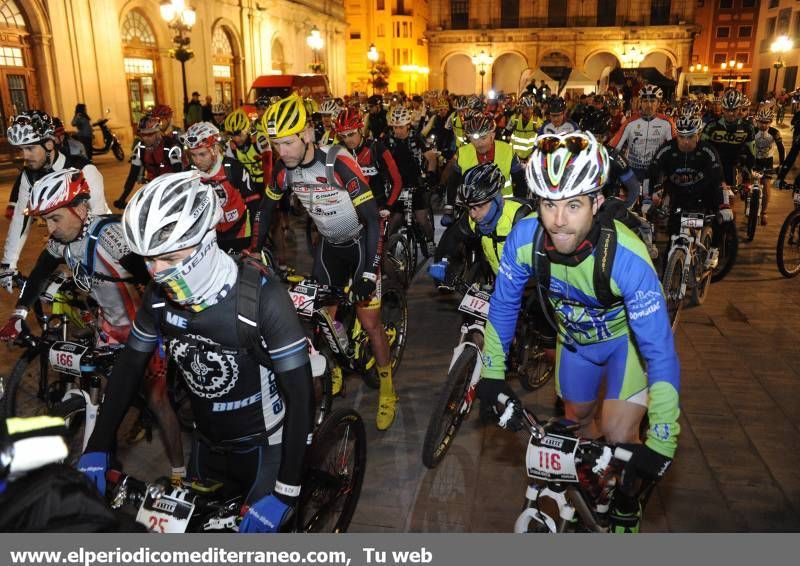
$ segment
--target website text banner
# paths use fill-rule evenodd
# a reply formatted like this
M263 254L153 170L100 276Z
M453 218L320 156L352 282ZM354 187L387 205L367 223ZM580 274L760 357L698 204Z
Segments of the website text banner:
M212 566L384 566L493 566L513 564L567 566L580 564L611 565L645 563L649 566L686 566L720 564L750 566L789 559L797 560L790 546L796 540L797 534L677 535L637 535L631 536L571 535L406 534L294 535L64 535L0 534L0 566L159 566L163 565Z

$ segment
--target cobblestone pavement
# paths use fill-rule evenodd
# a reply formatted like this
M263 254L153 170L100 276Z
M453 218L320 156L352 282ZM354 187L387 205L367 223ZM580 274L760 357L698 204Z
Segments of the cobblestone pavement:
M780 225L791 207L791 193L775 191L770 209L770 225L759 230L753 243L741 243L738 262L727 279L712 285L705 306L684 310L676 336L682 367L682 406L680 446L675 463L647 506L644 529L648 531L699 532L724 531L800 531L800 359L797 346L800 335L800 281L781 278L775 263L775 246ZM446 531L509 532L523 502L526 479L524 469L525 439L497 429L480 427L473 415L464 425L448 455L438 469L430 471L421 464L421 447L432 406L443 382L459 326L454 301L440 298L424 276L417 277L409 292L410 328L409 343L397 380L401 409L391 430L380 434L374 427L377 392L366 388L355 377L346 380L347 395L336 404L358 408L366 420L369 442L367 475L351 531ZM159 441L128 446L121 442L120 454L128 472L147 479L168 472ZM106 179L108 201L116 199L127 169L103 155L98 164ZM554 393L551 385L538 392L521 395L542 417L552 412ZM41 229L29 239L21 267L29 270L45 238ZM7 375L18 353L3 346L0 350L0 375ZM296 264L307 266L301 231L297 229ZM4 202L11 185L7 172L0 182L0 202ZM10 295L0 295L0 312L7 313L13 307ZM8 222L0 218L0 232L6 233ZM735 206L742 227L742 203Z

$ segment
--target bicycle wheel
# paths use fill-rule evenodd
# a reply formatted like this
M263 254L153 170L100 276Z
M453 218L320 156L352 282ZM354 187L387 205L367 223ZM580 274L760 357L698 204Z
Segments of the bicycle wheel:
M50 367L46 354L37 349L31 349L22 354L16 363L5 384L5 396L3 403L6 417L23 417L47 414L48 407L61 400L65 392L71 385L71 381L67 379L61 379L63 376L53 371ZM44 395L40 394L40 383L45 385Z
M346 532L358 503L366 467L366 433L361 416L354 409L338 409L327 418L314 433L313 441L307 455L307 464L297 509L297 531L302 532L318 532L341 533Z
M118 161L124 161L125 155L124 151L120 143L114 143L111 148L113 154Z
M55 404L48 413L52 416L62 417L66 424L67 432L65 439L68 449L68 456L64 463L75 464L83 452L84 444L86 402L84 397L80 395L70 395L67 399Z
M428 468L433 469L441 462L451 445L467 413L464 411L465 399L478 356L475 348L467 347L459 355L448 374L446 382L438 397L429 421L423 445L422 458L424 465Z
M786 218L780 230L777 244L776 257L778 269L783 276L788 278L792 278L800 274L800 210L794 210Z
M388 278L407 288L411 283L413 276L411 269L411 251L407 240L404 234L396 233L390 236L385 248L385 254L382 263L384 272Z
M401 287L393 283L389 283L382 286L381 295L381 319L388 339L393 372L397 371L403 356L407 340L408 324L408 308L405 293Z
M683 304L683 296L680 292L684 274L684 268L686 260L686 255L683 249L675 248L668 260L663 279L663 285L667 306L667 310L672 328L676 329L679 314Z
M717 282L723 279L730 271L735 264L738 253L738 236L736 227L734 222L724 222L719 227L719 237L715 233L716 246L719 251L719 259L716 267L713 272L711 279L712 282Z
M548 358L542 345L541 336L532 326L533 321L527 321L515 335L509 350L508 360L510 373L516 376L521 386L528 391L533 391L545 385L554 373L554 365Z
M760 192L752 191L749 200L749 208L747 216L746 236L747 242L753 241L759 220L758 213L761 198L760 196Z
M711 273L707 271L704 264L695 263L692 268L694 272L693 275L695 282L691 294L691 300L693 305L702 305L706 298L711 281ZM700 242L704 249L709 250L712 245L712 232L709 226L703 229ZM695 276L698 271L701 273L700 277ZM705 260L705 256L697 260Z

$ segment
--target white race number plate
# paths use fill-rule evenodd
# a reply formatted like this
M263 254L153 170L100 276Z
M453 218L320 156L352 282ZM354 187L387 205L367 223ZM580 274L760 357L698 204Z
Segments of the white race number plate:
M295 308L300 316L308 317L312 317L314 310L314 303L317 292L317 286L310 284L302 283L296 285L289 290L290 297Z
M703 228L704 220L703 216L699 215L681 215L681 226L689 228Z
M87 352L87 347L75 343L59 341L54 343L51 347L49 353L49 361L51 366L55 371L69 374L77 376L81 375L80 363L82 356Z
M532 478L551 481L574 482L578 481L575 459L578 446L577 439L556 435L547 435L539 442L532 437L527 448L526 459L527 475Z
M483 320L487 320L488 318L490 295L486 292L470 288L464 296L459 306L459 311L463 312L470 315L475 316Z
M800 205L800 192L794 192L793 194L793 198L794 204L799 205Z
M137 514L136 521L146 526L150 531L158 533L185 533L194 509L193 503L171 495L164 494L157 498L148 493Z

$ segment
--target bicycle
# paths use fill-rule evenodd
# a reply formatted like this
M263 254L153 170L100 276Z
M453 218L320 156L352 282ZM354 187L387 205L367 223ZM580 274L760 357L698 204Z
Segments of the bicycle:
M458 310L464 314L459 341L453 351L445 384L439 394L429 421L423 446L422 458L425 466L431 469L436 467L443 459L451 445L463 421L469 415L476 396L476 389L482 369L482 351L484 340L484 330L488 315L490 292L476 284L469 285L462 280L455 280L454 285L463 295ZM553 373L552 363L546 357L541 338L533 325L533 319L524 308L507 358L509 375L516 375L525 389L534 390L544 385Z
M281 531L346 533L357 505L366 469L366 431L361 417L354 409L338 409L328 416L314 431L312 443L307 452L301 492L294 516ZM238 532L239 519L243 514L243 495L226 498L222 495L223 484L216 482L183 481L179 486L172 485L168 478L160 478L152 483L143 482L116 470L110 470L107 474L108 485L105 493L112 509L118 509L127 504L138 508L136 520L155 532L168 533L199 532Z
M291 284L289 295L300 317L311 322L312 332L311 344L326 358L329 367L344 367L359 374L367 385L377 389L380 385L375 359L370 350L368 336L358 319L354 302L345 290L319 283L314 278L290 275L286 278ZM379 281L381 288L381 317L389 345L393 372L397 370L403 355L407 339L408 311L405 295L399 286L389 280ZM327 308L337 304L336 319L332 318Z
M788 278L792 278L800 274L800 186L791 186L787 185L787 188L791 188L793 193L793 201L794 209L788 214L781 227L778 238L776 252L776 258L778 269L783 276Z
M504 394L500 394L497 401L505 408L499 418L501 423L507 422L512 418L521 419L526 433L530 434L525 457L527 475L531 480L525 494L525 507L514 522L514 533L548 533L581 532L608 533L610 529L608 511L625 464L633 456L629 450L600 441L577 437L579 424L555 418L542 423L535 414L513 402ZM655 484L649 483L639 492L639 501L643 509Z
M712 273L718 261L719 251L712 245L713 233L710 223L715 216L699 213L683 212L679 208L674 213L680 216L680 233L672 235L665 269L662 281L669 316L673 331L677 326L678 317L688 288L691 293L692 304L699 305L704 303L712 277Z
M421 187L404 187L398 199L403 202L402 223L395 233L390 234L385 246L386 253L392 257L398 267L398 280L404 287L408 287L416 273L419 263L418 258L420 254L426 259L429 255L427 245L427 239L421 226L417 220L413 205L414 191L425 190ZM429 222L433 225L433 215L428 204L427 213Z
M748 242L752 241L755 235L756 229L759 223L763 204L763 194L764 190L762 180L764 173L755 170L750 173L752 182L748 184L743 184L741 190L745 203L744 213L746 221L746 237Z

